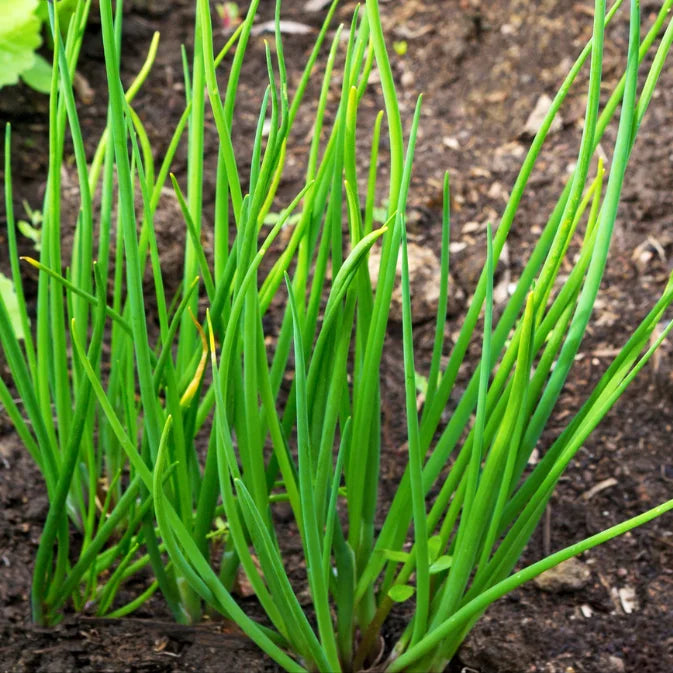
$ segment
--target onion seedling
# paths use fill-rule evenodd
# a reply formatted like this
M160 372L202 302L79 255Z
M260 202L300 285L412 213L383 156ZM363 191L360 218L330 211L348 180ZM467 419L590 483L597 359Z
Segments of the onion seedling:
M206 606L230 618L286 671L361 671L375 663L382 627L397 602L413 602L413 617L378 667L387 671L442 671L489 604L547 569L673 509L672 500L519 570L517 565L567 465L672 327L654 334L673 300L672 281L534 468L526 468L558 401L585 334L604 273L628 159L673 39L672 0L666 0L642 42L639 2L631 0L625 72L601 110L604 30L624 2L595 1L593 36L569 71L531 145L499 222L487 227L486 262L446 366L442 361L449 287L450 189L445 177L439 305L424 405L418 412L406 218L422 102L420 97L406 137L376 0L356 9L350 26L328 33L338 1L332 2L295 92L290 96L277 2L273 51L266 45L268 79L252 144L249 176L241 170L234 111L243 61L259 2L254 0L226 49L236 46L224 89L218 72L209 2L197 0L192 66L185 57L186 106L163 164L156 170L149 140L119 76L121 13L99 0L109 91L108 131L90 168L87 164L69 84L81 37L73 20L64 46L56 39L50 122L52 149L47 188L35 341L30 330L18 266L8 182L9 244L24 336L20 343L0 299L0 337L21 403L17 405L3 383L0 398L45 477L51 507L35 565L33 618L54 623L70 598L78 610L92 604L101 614L126 615L159 588L177 621L195 621ZM585 120L576 164L502 311L493 311L493 275L550 127L579 73L588 63L589 75ZM402 272L402 336L408 465L386 512L378 501L383 447L380 369L399 260ZM177 143L188 130L187 188L170 176L187 231L182 281L173 305L167 300L153 222ZM277 194L293 142L292 130L325 40L329 40L303 186L282 204ZM82 201L69 271L64 272L59 233L60 176L66 121L73 139ZM211 113L218 136L213 258L201 241L204 226L204 126ZM385 107L368 130L370 167L358 170L359 112L376 67ZM120 583L148 564L155 582L127 605L114 604ZM611 161L592 175L592 159L619 107L619 121ZM296 530L305 562L300 579L288 571L282 534ZM253 621L233 593L243 573L267 618ZM385 190L379 182L381 130L387 129L390 153ZM377 279L371 279L366 261L373 246L382 246ZM69 526L79 527L83 545L74 563L69 545ZM569 275L560 274L574 238L583 241ZM150 293L157 306L158 330L149 330L145 304ZM456 385L459 372L472 364L471 377L461 394ZM330 91L336 81L339 94L333 115L326 115ZM296 595L304 579L312 604L308 611ZM374 211L386 202L384 225L375 229ZM145 268L152 270L153 291L142 286ZM478 363L467 358L471 343L481 348ZM642 88L637 88L640 66L650 62ZM458 401L447 423L442 414L453 397ZM293 520L279 525L280 502ZM101 208L92 205L100 177Z

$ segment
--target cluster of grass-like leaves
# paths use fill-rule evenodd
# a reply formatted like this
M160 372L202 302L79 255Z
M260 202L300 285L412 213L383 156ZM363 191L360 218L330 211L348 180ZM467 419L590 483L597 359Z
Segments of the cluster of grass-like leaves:
M20 403L0 380L0 400L45 477L50 507L35 564L32 600L35 621L56 622L68 602L109 615L127 615L159 588L177 621L196 621L206 606L234 620L264 651L287 670L353 671L372 663L382 625L396 602L414 602L413 617L383 664L386 671L441 670L491 602L552 566L673 508L673 500L513 573L565 467L669 331L650 342L673 297L672 282L638 326L581 407L531 471L528 462L552 413L582 342L601 283L628 159L673 38L672 22L663 31L673 0L667 0L641 42L639 2L630 4L630 39L624 75L600 110L604 29L619 8L596 0L593 37L572 67L529 150L497 228L487 227L487 260L446 367L442 367L449 284L449 181L445 178L439 303L433 352L422 413L418 413L405 215L422 101L418 101L406 143L376 0L366 0L349 26L335 29L324 64L303 188L272 218L294 124L338 3L332 3L296 90L289 94L277 3L274 55L267 45L269 84L263 97L245 186L234 147L234 110L241 68L259 0L253 0L241 25L218 55L214 54L209 2L197 0L194 53L184 57L185 109L160 166L132 102L157 50L153 41L147 66L126 94L120 82L121 3L99 0L109 88L108 128L88 165L71 85L90 2L79 2L62 42L55 13L50 11L55 47L50 110L50 158L44 214L36 319L32 332L21 281L12 210L8 128L6 189L9 247L23 337L11 328L6 305L0 300L0 337ZM493 273L549 128L575 79L590 60L586 115L577 164L496 324L493 313ZM376 528L382 447L380 369L399 257L402 263L403 333L408 465L380 529ZM187 232L182 287L172 302L166 295L153 223L177 145L185 133L189 144L186 192L171 175ZM67 128L72 139L82 195L75 238L68 263L60 246L60 183ZM274 510L279 501L288 503L301 539L312 606L309 616L290 581ZM376 66L386 106L369 130L358 124L358 111ZM471 342L481 344L480 359L447 424L441 420ZM149 564L156 580L125 606L114 604L121 583ZM263 625L249 617L231 592L242 571L268 619ZM595 151L620 104L619 125L609 166L589 175ZM208 107L218 130L217 166L204 165L204 128ZM151 267L159 333L149 330L142 280ZM214 223L203 219L204 171L216 170ZM381 186L379 148L382 127L389 133L389 181ZM359 174L355 138L364 131L370 139L369 170ZM265 333L265 317L278 296L286 307L276 334ZM372 246L381 244L381 262L374 290L366 261ZM558 274L574 240L582 243L569 275ZM658 37L658 47L639 92L638 69ZM329 91L341 87L331 127L325 124ZM235 46L223 91L218 73L223 56ZM213 226L213 256L204 251L201 233ZM385 225L375 229L375 210L388 200ZM274 241L283 227L289 230L282 250ZM72 550L71 526L81 532ZM334 66L343 50L343 69Z

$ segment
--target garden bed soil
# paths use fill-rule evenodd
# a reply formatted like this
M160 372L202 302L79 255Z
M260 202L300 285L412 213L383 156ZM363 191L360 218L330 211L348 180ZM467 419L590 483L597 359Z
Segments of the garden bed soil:
M452 240L458 244L452 262L454 301L447 325L450 343L484 260L486 222L497 222L530 138L522 131L541 94L553 95L570 64L590 36L593 1L560 3L553 0L407 0L402 3L380 1L388 38L406 45L390 54L408 127L419 91L424 101L409 208L410 238L423 249L439 249L442 174L448 167L452 180ZM662 673L673 669L673 518L669 515L582 556L577 585L524 586L492 606L470 636L449 670L485 673ZM114 621L70 614L54 629L31 625L29 598L32 564L48 503L38 471L0 411L0 671L81 672L274 671L278 669L241 636L234 626L215 617L195 627L176 626L159 598L152 599L131 618ZM673 242L673 64L668 64L636 145L626 180L607 272L587 337L540 448L545 449L585 398L615 352L661 292L670 271ZM657 362L644 371L578 454L558 487L545 522L525 551L524 564L539 559L546 548L556 550L659 503L673 495L673 357L666 343ZM128 82L139 69L154 30L162 34L156 65L134 104L160 157L184 105L179 44L191 45L192 3L136 2L125 17L123 71ZM514 224L498 279L516 278L566 179L578 148L584 105L586 72L561 111L562 123L549 140ZM44 192L47 157L46 99L21 86L0 92L0 118L13 122L14 207L20 212L22 198L38 209ZM385 454L383 458L382 508L389 502L405 461L400 328L392 324L382 364ZM94 17L89 26L80 62L80 73L89 85L79 90L81 125L92 152L107 114L100 28ZM251 40L237 104L237 137L249 139L256 123L260 91L266 76L262 36ZM283 204L300 189L317 89L312 85L303 117L300 113L280 194ZM606 97L624 65L628 34L624 11L608 31L605 48ZM180 214L169 208L157 220L164 261L180 252L182 236ZM285 39L290 88L296 85L313 37L293 34ZM304 12L304 0L283 0L283 17L318 27L324 12ZM421 316L416 327L419 370L428 368L433 325ZM359 123L369 130L382 103L373 86L364 101ZM206 221L212 215L213 171L206 173ZM216 133L211 123L207 131L207 161L214 166ZM185 145L178 152L174 169L180 179L185 175ZM642 0L643 20L650 23L657 3ZM343 2L338 19L348 23L355 4ZM391 633L408 620L402 609L392 619ZM27 295L35 295L35 275L26 270ZM4 216L0 222L0 250L6 250ZM610 157L614 128L602 143ZM272 2L262 2L264 18L270 18ZM8 274L8 259L0 255L0 270ZM177 283L167 262L168 285Z

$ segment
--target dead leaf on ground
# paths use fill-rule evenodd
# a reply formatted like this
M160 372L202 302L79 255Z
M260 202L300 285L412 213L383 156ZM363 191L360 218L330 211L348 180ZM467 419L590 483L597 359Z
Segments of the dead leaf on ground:
M618 595L621 607L626 615L631 614L639 608L639 602L634 588L628 585L618 589Z
M280 32L283 34L296 35L305 35L315 32L315 29L308 25L294 21L288 20L281 20L279 23ZM267 33L275 33L275 21L267 21L253 26L251 33L252 35L257 36Z
M248 576L247 575L242 566L239 566L237 573L236 581L232 592L244 598L247 598L256 595ZM259 575L263 578L264 576L258 558L252 553L252 559L254 564L258 571Z
M333 0L310 0L304 4L304 10L310 12L317 12L323 9L329 5Z
M538 99L534 107L527 120L523 130L523 134L531 137L535 136L540 129L545 118L552 104L552 99L547 95L543 94ZM561 130L563 126L563 121L560 115L557 113L553 120L549 129L550 134Z

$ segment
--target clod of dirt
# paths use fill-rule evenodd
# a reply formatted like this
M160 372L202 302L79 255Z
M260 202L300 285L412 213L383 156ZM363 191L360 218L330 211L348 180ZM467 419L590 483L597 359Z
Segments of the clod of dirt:
M464 670L470 670L493 673L520 673L524 671L532 670L530 654L522 644L527 642L525 629L517 624L508 624L505 637L496 643L492 637L494 624L487 614L470 634L460 649L458 657Z
M576 558L572 558L543 573L532 581L540 589L552 593L567 591L576 591L586 586L590 580L591 572L587 566Z

